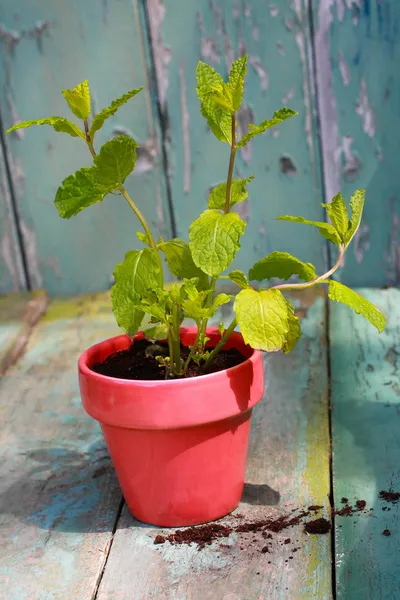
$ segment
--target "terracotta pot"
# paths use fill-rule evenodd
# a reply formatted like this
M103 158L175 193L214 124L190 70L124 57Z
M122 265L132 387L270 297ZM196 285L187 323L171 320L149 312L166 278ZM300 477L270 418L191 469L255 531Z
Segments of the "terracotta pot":
M99 421L126 501L133 515L141 521L158 526L185 526L203 523L220 518L235 509L242 495L252 410L263 394L263 369L261 353L246 346L241 335L234 331L225 348L235 347L248 358L242 364L226 370L194 378L160 381L135 381L107 377L92 371L89 366L106 359L109 355L130 345L130 337L122 335L104 341L88 349L79 359L79 378L83 406L90 416ZM182 344L189 345L193 343L196 333L195 328L181 328ZM207 331L210 346L215 346L221 336L215 328ZM135 339L144 338L140 332Z

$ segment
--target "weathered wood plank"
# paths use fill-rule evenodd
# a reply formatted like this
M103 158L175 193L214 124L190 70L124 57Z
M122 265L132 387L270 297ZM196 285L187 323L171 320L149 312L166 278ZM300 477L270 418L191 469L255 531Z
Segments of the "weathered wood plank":
M0 600L60 600L70 599L91 600L105 560L121 501L121 495L97 424L85 415L81 405L76 372L76 360L83 348L116 332L116 326L110 312L108 295L95 295L70 302L53 301L50 305L47 314L33 332L25 354L0 380L0 410L2 431L0 449Z
M397 163L400 119L398 110L400 87L398 72L400 49L398 33L400 21L400 3L389 0L351 2L327 0L313 2L315 16L317 84L321 122L321 136L327 200L341 189L347 197L359 186L367 190L365 218L352 250L348 253L343 278L350 284L360 286L379 286L400 283L400 207Z
M288 223L274 224L273 219L281 214L302 214L318 219L324 217L320 205L322 194L318 146L315 133L313 89L310 82L308 13L304 3L286 0L269 4L252 1L213 0L209 2L181 2L177 12L174 0L149 0L146 4L148 9L161 107L167 127L169 173L178 233L186 239L189 225L205 208L209 188L226 178L229 158L228 147L215 139L201 116L196 91L196 68L199 58L209 63L225 75L234 58L245 52L249 53L249 69L243 110L238 117L241 135L246 130L249 122L259 122L271 115L280 106L287 105L299 111L298 117L254 140L237 155L236 176L256 174L256 178L249 187L249 199L237 208L248 223L240 255L235 264L246 271L251 263L274 250L285 250L316 263L319 270L324 263L324 243L316 231L308 234Z
M289 536L300 550L289 560L291 553L288 545L274 542L273 554L264 554L247 544L242 544L234 535L227 543L230 548L220 548L218 541L199 552L196 547L161 545L154 545L154 536L164 530L144 526L134 520L124 507L99 591L97 600L146 600L163 598L177 600L239 600L303 598L331 599L331 571L330 536L306 536L301 529L288 530L275 539L281 541ZM289 512L294 507L320 504L329 507L329 444L327 390L327 366L323 297L318 297L316 301L303 306L302 312L307 315L303 322L304 338L294 353L287 356L269 355L266 362L266 397L254 412L247 475L246 502L242 502L238 511L250 519ZM229 518L220 522L229 522Z
M94 110L98 111L127 90L143 85L148 89L108 120L98 138L96 146L117 134L132 133L141 147L135 175L128 179L127 187L154 228L155 235L170 236L171 230L165 188L159 128L146 74L144 36L138 15L137 0L115 0L112 4L104 0L88 2L56 0L21 1L16 7L14 0L3 0L0 9L0 102L5 127L19 120L52 115L68 115L69 111L60 89L72 87L84 78L88 78L92 91ZM20 225L25 244L30 280L33 288L44 287L52 295L61 295L106 289L110 284L115 263L121 261L126 251L139 244L134 232L141 227L123 198L112 196L69 222L60 219L52 203L57 189L63 178L92 161L85 144L66 135L57 134L48 127L38 129L14 133L6 137L12 181L20 216Z
M17 293L6 296L0 297L0 376L4 374L11 365L17 360L24 350L34 327L46 310L48 302L47 295L42 291L28 293Z
M385 503L378 499L379 491L393 489L400 492L400 440L399 436L400 414L400 383L398 369L398 361L400 354L400 290L383 290L361 289L361 293L380 308L388 318L388 328L379 336L373 327L343 305L332 305L330 324L332 390L334 502L339 505L342 497L347 497L352 504L355 499L364 499L373 511L353 517L336 517L335 539L337 598L360 600L392 599L400 597L400 506ZM388 538L381 533L387 528L392 532Z

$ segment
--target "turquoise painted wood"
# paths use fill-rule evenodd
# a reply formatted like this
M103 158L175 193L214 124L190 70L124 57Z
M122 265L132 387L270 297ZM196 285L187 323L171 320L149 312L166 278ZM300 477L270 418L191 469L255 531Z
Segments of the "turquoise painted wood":
M170 218L167 207L159 128L153 99L150 94L146 63L147 50L137 0L94 0L90 2L55 0L51 3L44 0L16 2L5 0L0 5L0 103L4 125L9 126L20 119L37 118L54 114L68 115L69 110L61 94L61 88L72 87L84 78L88 78L92 89L94 109L98 111L127 90L143 85L148 89L119 111L118 115L108 120L98 140L103 142L115 135L128 132L134 135L141 147L136 175L129 179L127 186L154 228L156 235L171 236ZM139 244L134 232L140 227L123 198L110 196L103 202L70 221L60 219L52 203L58 186L65 177L80 167L91 164L91 158L84 144L66 135L58 134L47 126L14 133L6 139L13 187L17 202L28 265L28 279L33 288L44 287L53 295L105 289L111 284L114 264L123 259L125 252ZM8 200L8 192L2 190L1 211ZM17 286L10 282L1 282L6 290ZM16 280L19 272L14 266ZM2 265L6 273L11 270Z
M82 411L76 372L76 359L84 347L117 332L111 311L109 298L94 295L65 303L56 301L51 304L46 315L31 335L26 354L0 380L1 441L0 448L0 600L91 600L107 556L113 529L121 504L121 495L98 426Z
M157 72L161 109L167 129L167 146L170 181L178 233L186 239L189 225L206 207L209 188L226 178L229 158L228 146L217 141L209 130L200 112L196 92L196 67L199 59L209 62L225 76L233 60L246 51L249 55L249 69L244 106L238 118L242 135L250 122L260 122L284 104L299 110L298 117L255 140L237 155L236 176L257 175L249 187L249 201L240 205L239 210L248 223L242 242L242 251L235 264L247 271L254 261L277 249L295 253L303 259L315 261L320 270L324 262L324 244L317 233L294 229L292 224L274 222L275 217L282 214L303 214L316 219L322 218L321 202L323 194L320 179L320 164L314 117L315 107L309 59L310 49L310 33L305 3L286 0L269 4L257 1L234 2L230 0L213 0L209 2L181 2L178 11L174 0L148 0L147 5Z
M328 199L341 188L347 198L357 186L367 190L365 217L353 248L347 257L343 280L357 286L397 285L400 281L400 207L397 158L400 146L399 127L400 80L398 67L400 58L400 3L389 0L360 0L356 2L325 0L314 1L316 62L326 194Z
M252 535L238 539L235 535L226 542L228 549L216 542L199 552L196 547L161 545L154 545L154 537L164 530L142 525L133 519L125 507L121 516L98 593L97 600L201 600L310 599L327 600L332 598L331 573L331 536L307 536L301 527L284 531L271 541L271 554L261 554L259 545L252 546ZM308 296L299 312L306 315L302 322L304 337L294 352L288 356L270 354L265 361L266 377L265 397L254 411L246 478L247 490L238 511L246 517L254 519L291 512L293 508L319 504L325 507L325 514L329 519L329 461L328 390L324 303L323 298ZM292 545L300 548L290 561ZM293 543L290 547L282 541L290 537ZM231 523L233 518L226 518L219 523Z
M353 504L355 499L364 499L373 511L353 517L335 517L336 574L337 597L344 600L359 600L394 599L400 597L400 526L399 522L400 506L385 503L378 499L380 490L400 491L400 435L400 384L398 366L400 351L400 291L392 289L384 291L363 289L361 293L380 308L388 318L387 329L380 335L363 319L341 305L332 304L330 321L332 410L333 428L333 474L335 503L339 506L341 497L347 497ZM387 529L392 533L388 538L381 533Z

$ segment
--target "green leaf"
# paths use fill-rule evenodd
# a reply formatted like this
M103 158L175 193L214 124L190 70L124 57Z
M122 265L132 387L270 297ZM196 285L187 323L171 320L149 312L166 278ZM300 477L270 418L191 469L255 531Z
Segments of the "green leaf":
M93 118L92 124L89 131L89 134L92 140L93 140L95 134L103 125L106 119L112 116L117 112L118 108L125 104L130 99L137 95L144 88L140 88L131 90L126 93L120 97L114 100L109 107L105 108Z
M255 177L251 176L246 179L232 179L231 190L230 207L237 203L245 200L249 196L246 187ZM225 206L227 182L223 182L212 189L208 201L208 207L211 209L217 209L224 210Z
M286 215L284 216L277 217L277 220L281 220L300 223L310 225L318 228L320 233L324 238L329 240L340 247L341 240L335 228L331 225L327 223L323 222L318 222L307 220L302 217L288 216Z
M194 320L198 323L206 318L210 318L211 314L210 308L204 307L203 305L205 298L202 293L194 299L185 299L182 304L182 307L184 311L185 317Z
M136 158L136 151L137 145L134 139L124 135L113 138L102 146L99 154L95 157L94 162L96 169L96 179L99 184L109 189L115 189L124 182L126 178L134 169Z
M244 232L246 224L237 213L231 213L223 214L217 210L206 210L200 216L190 227L189 234L189 244L194 263L201 269L210 276L214 277L218 275L230 265L240 247L240 238Z
M293 350L301 336L301 329L300 322L299 318L295 316L294 312L294 308L292 304L284 297L287 306L288 314L288 331L285 342L282 348L285 354L290 352Z
M153 249L146 248L139 251L135 250L127 252L123 263L117 264L114 271L115 283L111 291L112 306L115 317L118 324L124 331L130 335L134 335L140 326L144 313L141 303L142 298L149 297L150 290L162 287L163 279L160 262L157 252ZM152 313L145 309L150 314Z
M345 240L346 248L350 243L358 229L360 225L363 211L365 196L365 190L357 189L350 199L350 206L352 213L349 228L345 235Z
M236 149L243 147L247 143L254 137L262 133L268 129L275 126L288 119L298 114L297 112L291 109L285 107L275 112L272 119L263 121L260 125L256 126L252 124L249 125L249 132L243 136L243 137L236 145Z
M295 275L306 281L311 281L317 277L314 266L310 263L305 263L288 253L276 251L255 263L249 272L249 279L260 281L267 279L268 280L274 277L286 280Z
M381 333L385 327L386 319L384 315L370 302L346 286L334 280L329 281L328 295L331 300L343 303L351 308L358 314L362 315Z
M334 227L342 240L348 229L349 225L349 218L346 204L344 199L341 193L338 193L332 200L330 204L321 204L326 210L331 220Z
M236 297L234 308L239 326L245 342L255 349L266 351L277 351L282 349L287 352L293 348L299 332L298 325L293 313L293 309L279 290L271 289L264 291L256 291L252 289L243 289Z
M154 341L165 340L168 336L169 329L167 325L163 323L159 323L152 327L144 330L144 334L147 339Z
M146 245L149 245L150 241L148 235L142 232L136 232L136 235L139 240Z
M17 130L23 128L28 128L34 125L49 125L53 127L56 132L61 132L66 133L74 137L80 137L85 140L85 136L83 131L74 123L69 121L68 119L56 116L52 116L46 118L27 121L24 121L16 124L10 128L6 130L6 134Z
M245 273L240 270L233 270L228 274L229 279L243 289L249 288L251 287L245 274Z
M92 167L84 167L66 178L58 189L56 195L54 202L60 216L67 219L78 214L79 212L95 203L103 200L108 191L98 185L95 178L95 169Z
M198 267L194 263L189 246L183 239L178 238L174 238L166 242L159 244L158 247L165 255L169 270L172 274L181 279L187 279L198 278L199 282L198 285L199 289L207 289L209 286L208 276Z
M230 72L228 82L228 86L231 92L232 100L233 107L235 111L239 109L241 105L244 86L244 82L247 70L247 55L245 55L233 62Z
M214 297L211 307L211 316L213 316L218 308L223 305L229 303L231 299L233 296L225 293L221 293L217 295Z
M230 90L220 75L209 65L199 60L197 68L197 93L201 103L201 113L207 121L214 135L221 141L231 144L232 140L232 115L233 107L226 108L233 101L229 98Z
M69 107L75 116L81 119L87 119L90 114L91 109L90 94L89 85L87 80L84 80L82 83L78 84L75 88L62 90L62 93Z

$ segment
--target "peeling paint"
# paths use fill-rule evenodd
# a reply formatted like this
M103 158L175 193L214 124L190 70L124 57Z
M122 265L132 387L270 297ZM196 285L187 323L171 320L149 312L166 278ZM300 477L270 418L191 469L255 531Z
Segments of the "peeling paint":
M289 31L292 31L293 29L293 24L292 20L287 17L285 17L284 21L286 29Z
M172 50L164 45L162 39L162 25L166 14L166 10L162 0L148 0L147 5L152 42L155 67L158 85L159 99L161 107L164 111L166 107L166 99L169 82L168 75L168 66L172 58Z
M215 0L210 0L210 6L213 13L216 19L217 25L217 31L218 35L223 33L224 27L222 15L222 10L220 6L213 1Z
M295 88L292 87L282 98L282 102L283 104L287 104L291 99L293 99L295 92Z
M137 156L134 173L137 175L151 171L155 165L155 160L158 154L157 144L153 138L149 138L147 141L139 145L137 149Z
M343 168L343 175L346 180L351 181L357 179L360 173L361 167L361 162L357 156L353 152L351 148L354 140L352 136L348 135L343 137L342 141L342 145L340 149L341 153L343 153L345 161Z
M245 201L236 204L235 206L235 210L244 221L247 222L249 221L251 212L250 211L250 205L248 199L243 200Z
M366 82L364 78L362 78L360 84L359 100L355 110L357 114L362 117L362 126L365 133L370 137L374 137L375 133L375 117L372 109L370 106L367 93L367 89Z
M238 132L240 139L248 132L248 128L250 124L254 123L254 114L252 109L249 105L242 104L240 108L237 113L238 128ZM243 160L247 163L249 163L251 159L251 148L252 144L250 142L244 146L240 148L241 155Z
M285 54L285 50L284 46L281 42L277 42L276 45L278 53L282 56L286 55Z
M270 7L270 14L272 17L276 17L279 13L279 8L275 5Z
M280 129L276 127L275 127L273 128L272 129L272 137L276 139L277 138L279 137L280 133Z
M216 41L214 37L207 38L205 35L205 31L204 22L202 17L200 13L197 13L197 21L201 36L201 41L200 39L201 46L200 53L201 51L201 56L206 62L210 62L212 64L218 64L221 62L218 54Z
M231 66L234 60L234 52L231 41L228 35L224 35L224 49L225 61L227 72L229 72L231 68Z
M399 206L396 197L392 197L390 200L390 210L392 222L387 259L389 266L387 273L389 281L392 285L398 285L400 282L400 218L398 211Z
M346 63L342 53L340 51L338 61L340 74L341 74L342 81L344 86L348 86L351 80L350 77L350 72L347 63Z
M191 180L191 168L190 145L190 141L189 124L190 120L187 99L187 91L185 71L183 62L181 61L179 68L181 92L181 107L182 129L183 140L184 158L184 173L183 188L185 193L190 192Z
M268 90L268 86L269 82L268 74L266 71L259 58L255 56L249 56L249 63L251 64L259 78L261 90L264 92Z
M326 0L319 3L318 16L318 27L315 37L315 42L318 49L316 56L316 70L318 84L317 88L320 114L321 139L323 158L323 166L326 198L327 202L341 189L340 180L340 148L337 115L337 109L335 96L333 92L330 52L330 29L333 18L331 12L334 0Z
M345 10L345 6L344 5L343 0L336 0L336 4L337 18L339 22L342 22L344 17Z
M34 288L41 288L43 285L43 278L40 271L36 232L32 229L28 228L21 218L20 221L21 232L24 240L24 244L28 263L31 280Z
M15 240L11 239L10 230L9 232L10 226L3 218L2 222L5 229L3 236L0 243L0 250L3 264L6 266L12 281L12 286L11 290L2 290L3 293L7 291L19 291L20 287L20 278L16 267L15 260Z
M367 252L370 248L370 229L368 225L364 220L354 237L354 253L357 263L361 264L363 260L365 252Z
M259 41L259 28L256 26L255 25L252 29L252 36L255 41Z
M279 164L280 170L283 174L291 176L295 175L297 172L297 168L293 160L293 159L288 156L281 156L279 159Z
M240 16L239 7L239 5L238 0L234 0L233 15L234 20L238 20Z
M309 85L309 76L305 37L301 27L300 26L295 36L295 37L299 52L303 74L303 90L305 114L305 119L304 130L307 142L310 152L311 161L312 165L315 165L315 155L313 142L312 119L312 108L311 93ZM300 25L301 25L303 21L302 4L301 0L295 0L294 4L296 12L297 19Z

